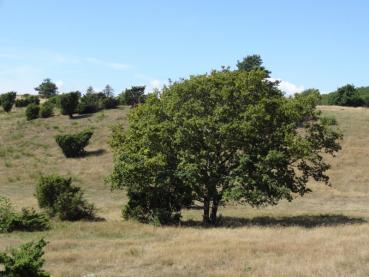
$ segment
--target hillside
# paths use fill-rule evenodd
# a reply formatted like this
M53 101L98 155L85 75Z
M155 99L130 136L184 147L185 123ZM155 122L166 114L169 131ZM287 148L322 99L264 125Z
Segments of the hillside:
M321 106L324 115L334 115L344 135L342 143L343 150L334 159L329 158L332 165L330 172L332 187L310 183L313 192L290 203L284 202L277 206L258 209L240 206L231 206L220 210L225 226L217 228L199 228L197 224L201 217L201 210L189 210L184 213L184 227L156 227L121 220L120 210L126 199L122 191L111 192L109 186L103 182L112 169L112 154L107 142L109 138L111 124L119 123L127 125L128 107L105 111L71 120L59 114L47 119L39 119L29 122L25 120L24 109L16 109L9 114L0 111L0 194L8 197L19 207L32 206L38 208L33 194L38 175L54 173L72 176L76 184L84 188L87 198L97 205L99 216L106 218L104 222L54 222L52 230L45 232L0 234L0 249L25 241L43 237L50 242L46 249L46 268L54 276L83 276L91 272L99 276L215 276L279 276L369 276L369 225L366 221L369 217L369 135L369 109ZM54 140L55 134L79 130L93 127L94 133L85 158L65 159Z

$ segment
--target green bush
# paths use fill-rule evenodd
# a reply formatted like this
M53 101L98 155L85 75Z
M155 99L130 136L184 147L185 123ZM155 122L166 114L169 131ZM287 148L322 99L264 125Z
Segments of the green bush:
M324 125L330 126L337 125L337 121L335 117L333 116L325 116L320 118L320 122Z
M23 208L20 213L15 212L8 198L0 197L0 233L6 232L19 231L41 231L49 229L50 227L49 219L47 215L43 213L38 213L33 209Z
M81 96L81 100L78 106L77 110L79 114L86 114L98 112L104 108L103 102L106 97L103 93L86 93L82 98Z
M44 264L44 260L42 257L44 254L43 248L46 246L47 242L43 239L39 240L41 241L27 243L22 245L18 248L11 249L6 252L0 252L0 263L3 267L3 270L0 269L0 276L5 277L46 277L50 276L47 272L42 269Z
M54 108L53 104L49 103L49 101L45 102L45 103L41 105L39 115L42 118L47 118L52 116L53 114L53 110Z
M26 112L25 110L27 120L31 120L36 119L39 117L40 110L40 106L35 104L29 104L26 109Z
M80 187L74 186L72 184L72 179L54 175L48 176L41 176L36 187L36 197L40 207L46 209L46 210L50 216L55 216L62 220L68 220L73 221L83 219L93 219L95 211L94 205L89 203L84 199L83 192Z
M0 97L0 101L4 111L6 112L10 112L15 102L16 96L16 92L7 92L9 93L2 94Z
M113 109L117 107L119 103L118 104L118 100L113 97L106 97L106 98L102 100L103 108L106 109Z
M84 148L88 145L89 141L94 132L90 131L83 131L83 132L75 134L71 134L59 135L55 138L57 143L62 150L65 156L69 158L70 157L77 157L82 156L85 152Z
M63 115L67 115L71 118L73 117L73 113L75 113L77 109L79 101L80 93L80 92L76 91L78 92L72 92L60 95L59 96L59 97L61 112Z
M40 104L40 98L39 100L38 96L32 95L23 95L23 97L15 100L15 106L18 107L25 107L32 103L38 105Z

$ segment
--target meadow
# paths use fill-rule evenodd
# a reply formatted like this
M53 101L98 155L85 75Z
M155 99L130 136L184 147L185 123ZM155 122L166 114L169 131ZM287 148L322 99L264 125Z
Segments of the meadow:
M36 182L40 174L55 173L72 176L75 183L83 188L88 199L96 205L99 216L106 220L99 222L53 222L53 228L45 232L0 234L0 250L20 243L45 237L47 241L45 269L53 276L84 276L88 274L95 276L315 276L369 276L369 147L369 108L350 108L331 106L320 106L324 115L334 115L343 134L342 149L335 158L328 158L332 167L329 171L331 186L313 183L308 184L313 191L302 198L298 197L292 202L283 201L276 206L257 209L246 206L231 205L221 209L222 218L220 227L205 228L200 226L201 210L185 210L182 226L160 227L121 220L121 207L127 201L124 191L111 191L109 185L104 182L105 177L110 174L113 166L113 156L108 144L111 125L118 123L127 125L128 106L73 118L57 114L51 118L26 121L23 108L17 108L8 114L0 111L0 194L9 197L18 209L22 207L38 207L34 195ZM55 135L93 127L94 134L88 147L86 157L66 160L54 140Z

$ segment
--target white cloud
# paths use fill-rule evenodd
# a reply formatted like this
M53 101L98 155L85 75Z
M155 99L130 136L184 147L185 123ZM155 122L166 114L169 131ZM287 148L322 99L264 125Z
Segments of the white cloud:
M278 88L284 92L288 95L292 95L296 93L302 92L304 90L304 86L300 85L297 85L287 81L277 78L269 78L269 80L274 81L279 81L279 83Z

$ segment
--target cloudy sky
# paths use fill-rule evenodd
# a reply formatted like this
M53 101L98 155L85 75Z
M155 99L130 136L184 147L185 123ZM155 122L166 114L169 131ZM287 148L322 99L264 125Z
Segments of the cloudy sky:
M145 85L151 88L160 87L170 79L174 80L191 75L208 72L212 69L219 69L223 65L234 67L237 61L249 54L260 54L267 68L272 71L272 77L281 81L280 88L290 94L311 87L319 88L322 92L329 92L347 83L352 83L357 86L369 85L369 22L367 14L369 10L369 1L361 0L342 1L338 0L301 0L237 1L233 0L173 1L65 0L61 1L39 0L0 0L0 93L7 91L30 92L45 78L50 78L59 85L60 91L85 90L90 84L97 90L109 84L118 92L132 85Z

